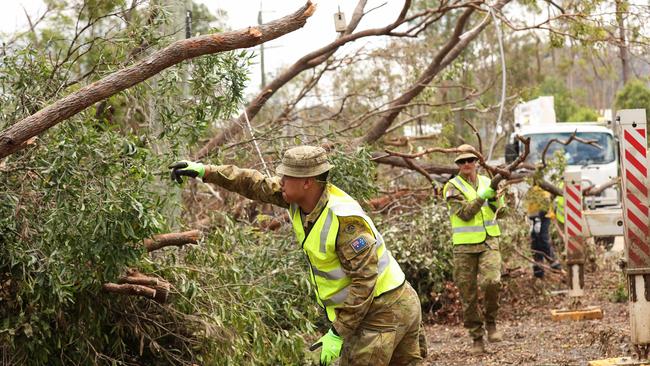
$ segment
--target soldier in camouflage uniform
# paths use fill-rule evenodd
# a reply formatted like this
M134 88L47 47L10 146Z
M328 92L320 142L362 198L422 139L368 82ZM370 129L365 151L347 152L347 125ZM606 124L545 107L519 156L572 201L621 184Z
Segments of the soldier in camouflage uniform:
M324 309L331 326L330 330L312 346L312 350L320 348L321 365L328 365L340 355L340 365L415 365L426 356L426 343L421 325L421 309L418 295L405 279L402 270L391 255L372 221L352 198L327 181L328 172L333 166L328 163L325 150L319 147L299 146L286 151L277 172L279 177L268 178L256 170L242 169L232 165L215 166L183 161L172 164L172 179L182 182L181 176L197 177L251 199L287 208L298 240L309 261L309 276L315 290L317 303Z
M501 258L498 239L500 232L496 219L497 208L503 205L503 200L495 197L496 193L490 186L490 178L477 174L477 157L469 151L473 147L465 144L458 147L462 152L454 159L459 168L459 174L444 185L443 193L451 215L453 248L454 279L461 296L464 324L473 340L471 354L479 354L486 352L483 337L486 328L489 342L500 342L504 336L496 329L501 271ZM478 292L479 286L484 294L484 314L482 314L478 302Z

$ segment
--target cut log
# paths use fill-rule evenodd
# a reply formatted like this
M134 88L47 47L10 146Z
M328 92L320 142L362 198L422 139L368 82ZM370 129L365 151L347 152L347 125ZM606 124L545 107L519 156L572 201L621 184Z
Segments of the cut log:
M148 252L160 249L167 246L182 246L188 244L197 244L197 243L202 233L198 230L185 231L187 232L173 233L163 234L154 236L153 239L145 239L144 244Z
M107 292L120 294L134 296L140 296L148 298L155 299L156 297L156 290L145 286L140 285L128 284L123 284L107 283L102 286L103 290Z
M104 290L111 292L115 292L123 294L144 296L145 297L151 298L160 303L165 303L169 297L170 284L166 281L164 279L148 276L141 273L136 269L129 269L126 276L123 276L118 279L117 284L110 283L104 285ZM117 286L126 286L124 287L115 287ZM129 286L136 286L134 287L127 287Z

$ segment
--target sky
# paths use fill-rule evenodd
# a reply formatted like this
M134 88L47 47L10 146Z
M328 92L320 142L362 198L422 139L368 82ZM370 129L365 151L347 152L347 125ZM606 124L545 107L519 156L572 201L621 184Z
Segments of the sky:
M309 18L306 25L298 30L265 44L265 65L267 76L267 82L281 69L290 65L302 56L333 41L337 35L334 26L334 14L340 9L349 21L357 1L353 0L312 0L317 6L316 12ZM279 18L294 12L306 3L306 0L195 0L204 4L214 12L218 9L224 9L228 15L227 24L233 29L239 29L257 24L258 12L262 7L262 17L264 22ZM28 29L23 7L34 21L46 8L41 0L1 0L3 9L0 13L0 32L6 33ZM377 8L367 15L357 28L359 30L387 25L395 19L403 4L403 0L369 0L365 10ZM251 66L250 74L251 80L249 89L260 88L260 67L257 63ZM371 47L381 45L381 40L376 37L370 37L354 43L356 47L362 46Z
M40 14L45 8L41 0L1 0L3 9L0 13L0 32L6 33L21 29L25 29L28 24L23 9L24 6L31 18L35 18L37 14Z

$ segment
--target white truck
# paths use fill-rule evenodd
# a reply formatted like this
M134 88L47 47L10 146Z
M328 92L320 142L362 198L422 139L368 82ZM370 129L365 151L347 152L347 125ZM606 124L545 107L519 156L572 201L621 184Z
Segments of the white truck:
M602 149L574 141L566 146L555 143L551 145L546 155L547 160L552 159L554 152L560 149L564 151L568 169L580 169L584 188L603 184L619 176L619 161L618 144L609 123L588 122L570 123L556 121L554 109L554 101L552 96L545 96L518 105L515 109L515 128L506 147L505 161L512 162L523 148L522 144L516 140L515 135L530 138L530 153L527 159L529 163L541 163L541 155L548 141L554 138L565 142L575 131L577 137L587 140L596 140ZM607 246L612 244L615 236L623 235L623 222L619 189L615 186L607 189L597 196L588 196L584 198L584 213L590 235Z

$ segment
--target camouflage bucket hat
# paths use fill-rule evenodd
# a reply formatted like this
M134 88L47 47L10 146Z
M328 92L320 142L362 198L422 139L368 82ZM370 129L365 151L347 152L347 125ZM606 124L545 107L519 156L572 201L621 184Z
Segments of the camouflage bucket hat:
M276 169L276 174L293 177L312 177L317 176L335 167L327 162L327 153L323 148L319 147L305 145L292 148L286 151L283 156L281 163Z
M478 158L474 153L470 152L474 149L471 145L467 144L463 144L458 147L458 148L461 152L457 155L454 161L454 162L458 162L459 160L471 158ZM466 152L463 151L468 151Z

